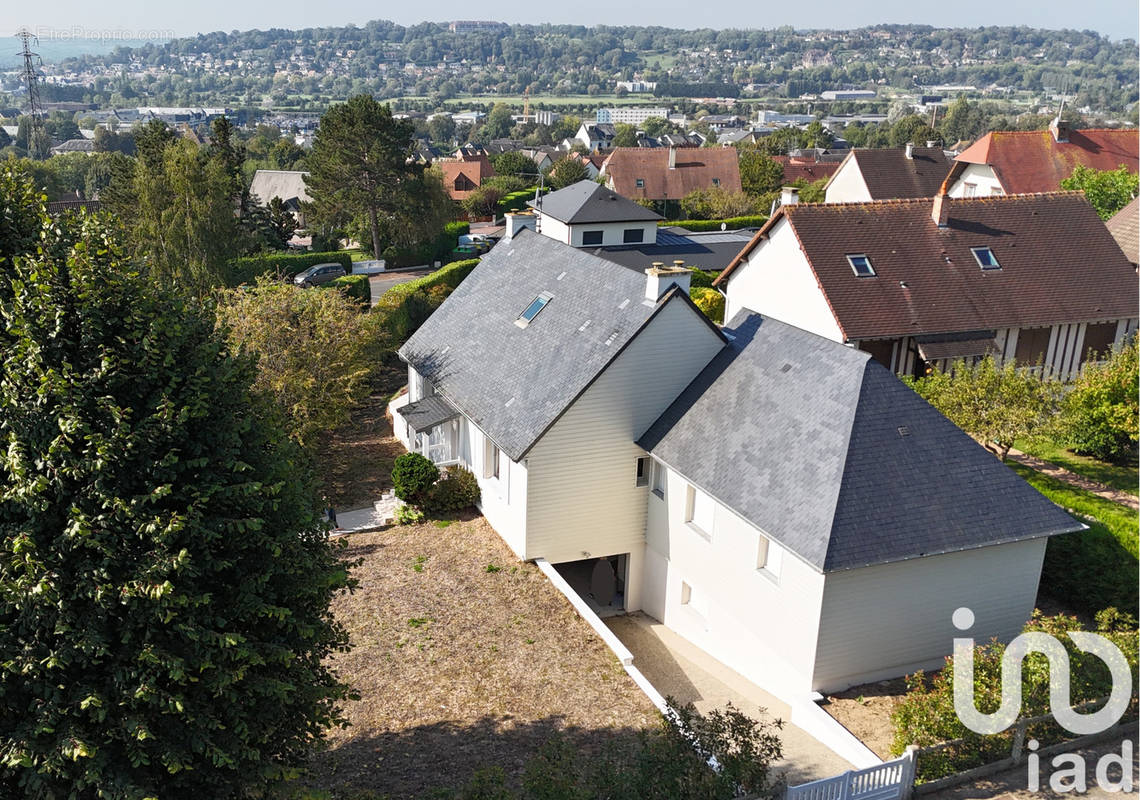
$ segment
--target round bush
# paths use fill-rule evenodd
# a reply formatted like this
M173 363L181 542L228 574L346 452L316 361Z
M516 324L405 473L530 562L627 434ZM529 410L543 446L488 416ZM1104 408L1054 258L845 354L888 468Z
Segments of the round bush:
M405 453L396 458L392 472L394 491L396 497L413 506L422 507L429 496L430 490L439 477L439 470L429 459L417 453Z
M451 513L475 505L481 496L477 480L472 472L462 467L455 466L449 468L435 485L431 488L428 499L427 510L433 514Z

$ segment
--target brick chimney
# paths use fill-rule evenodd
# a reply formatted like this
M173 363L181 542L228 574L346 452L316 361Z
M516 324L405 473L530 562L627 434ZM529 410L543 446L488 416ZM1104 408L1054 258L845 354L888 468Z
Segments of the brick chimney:
M668 153L668 168L672 170L676 168L676 147L670 145Z
M905 157L909 160L913 160L913 150L914 146L912 142L907 142L905 146Z
M683 266L684 261L674 261L674 266L668 268L661 262L654 262L650 269L645 270L647 277L645 298L656 303L672 286L676 286L682 291L687 293L690 287L691 275L691 270Z
M944 185L942 189L934 198L931 216L933 221L935 221L939 228L944 228L948 226L949 203L949 199Z

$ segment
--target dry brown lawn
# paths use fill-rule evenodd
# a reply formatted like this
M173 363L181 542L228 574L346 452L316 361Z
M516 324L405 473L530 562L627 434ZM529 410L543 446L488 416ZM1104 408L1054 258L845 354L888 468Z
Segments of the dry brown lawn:
M463 785L475 770L496 765L516 779L531 753L558 731L586 753L632 741L637 731L656 725L660 716L595 634L535 566L518 561L481 516L439 527L435 522L352 536L348 541L348 557L364 559L355 573L361 587L336 601L334 612L348 629L355 649L334 659L335 668L361 696L346 706L350 727L330 733L329 749L313 758L311 785L341 798L364 790L396 798L425 796L434 788Z
M324 490L339 511L367 506L380 497L383 491L391 487L390 474L395 458L406 451L392 435L391 422L387 416L387 403L401 380L400 374L385 369L370 395L353 411L349 422L327 435L319 446L319 465Z

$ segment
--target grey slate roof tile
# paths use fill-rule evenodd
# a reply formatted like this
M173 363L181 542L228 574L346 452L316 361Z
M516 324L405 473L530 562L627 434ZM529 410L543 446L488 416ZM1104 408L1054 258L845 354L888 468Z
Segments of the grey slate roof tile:
M819 570L827 572L1079 530L1082 526L1039 494L864 353L774 320L742 311L724 330L733 339L639 440L640 445Z
M543 214L568 224L644 221L662 220L659 214L624 197L591 180L583 180L542 197L540 202L528 201L529 206L540 209Z

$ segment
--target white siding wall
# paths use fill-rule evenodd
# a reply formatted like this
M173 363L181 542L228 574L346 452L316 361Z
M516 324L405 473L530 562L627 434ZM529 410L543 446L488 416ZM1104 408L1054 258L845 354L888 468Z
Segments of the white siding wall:
M689 305L678 299L671 300L535 445L526 458L528 477L525 558L544 558L553 563L631 552L637 562L644 542L647 487L636 487L636 459L647 455L633 443L724 345L722 341ZM629 572L640 573L640 564L634 563ZM637 608L636 598L630 598L630 608Z
M944 657L952 652L954 636L972 635L979 643L995 636L1006 641L1019 633L1033 610L1047 539L1039 539L828 574L824 584L822 614L812 689L828 693L868 681L894 677L920 669L941 668ZM952 612L963 605L972 609L977 620L970 634L958 633L951 623Z
M867 202L873 199L862 175L854 158L849 155L834 174L829 182L825 196L825 202L831 203L842 202Z
M1002 187L991 167L981 164L968 164L957 180L948 190L948 196L956 198L967 196L967 184L974 184L973 196L990 196L996 194L1004 194Z
M527 465L510 460L505 453L499 453L499 477L486 477L486 435L467 418L463 418L460 433L460 461L471 470L478 480L481 496L478 507L489 523L519 557L524 558L526 531L528 480Z
M745 263L738 266L726 283L726 319L730 319L744 307L839 342L845 340L803 252L787 220L782 218L752 252Z
M825 577L769 538L767 568L756 569L760 531L714 500L712 529L707 537L685 522L687 481L672 469L668 470L664 498L650 494L643 596L645 611L744 676L784 698L799 698L809 691ZM691 588L690 604L682 603L682 581Z
M643 231L642 243L651 244L656 242L657 226L654 221L624 222L568 225L548 215L542 215L538 228L542 234L559 242L577 247L592 247L600 245L582 245L582 235L584 231L603 231L602 246L620 245L625 244L624 233L626 229L639 229Z

